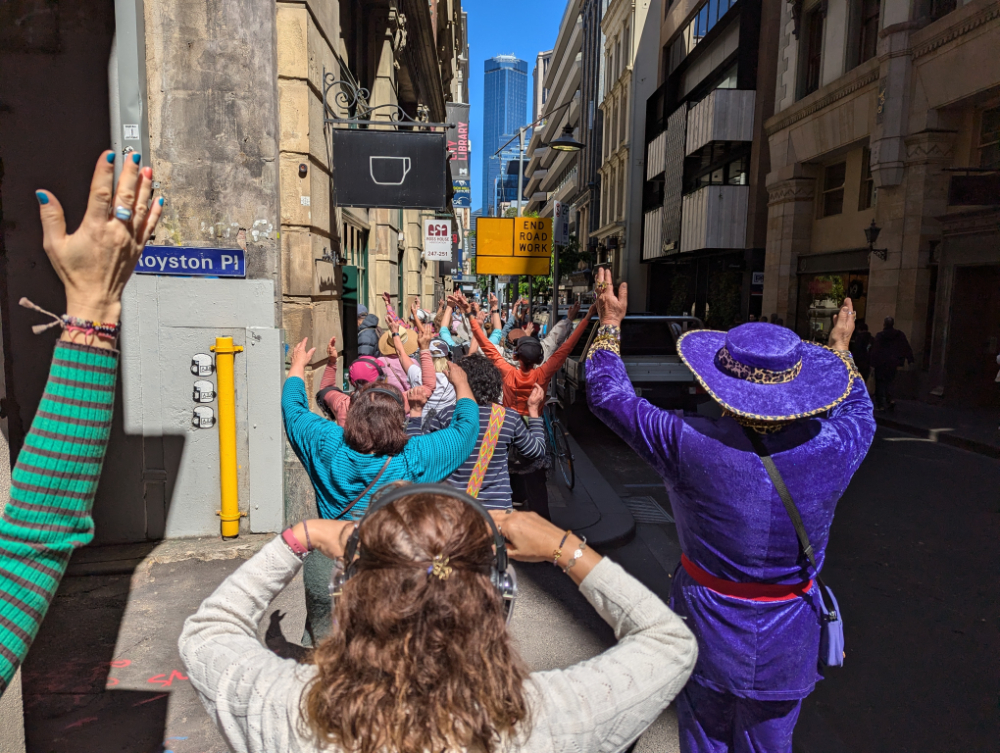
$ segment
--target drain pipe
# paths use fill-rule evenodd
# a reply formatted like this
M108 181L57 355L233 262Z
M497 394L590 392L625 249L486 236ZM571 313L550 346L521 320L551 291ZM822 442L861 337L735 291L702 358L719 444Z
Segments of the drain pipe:
M220 455L221 507L219 514L221 522L221 535L224 540L239 537L239 521L243 514L239 511L236 438L234 370L234 357L236 353L244 351L242 346L234 345L231 337L217 337L215 345L211 349L216 355L216 364L219 416L217 425L219 437Z
M135 151L141 153L143 166L152 164L149 145L146 69L146 47L143 0L115 0L115 32L108 69L110 102L111 144L117 154L122 155ZM123 159L117 159L115 165L116 177L120 172Z

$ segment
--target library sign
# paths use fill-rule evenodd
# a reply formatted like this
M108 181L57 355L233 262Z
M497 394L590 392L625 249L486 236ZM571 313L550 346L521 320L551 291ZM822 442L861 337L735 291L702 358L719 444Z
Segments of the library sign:
M546 276L550 274L553 235L552 218L532 218L528 217L500 218L480 217L477 221L477 242L476 273L482 275L527 275Z

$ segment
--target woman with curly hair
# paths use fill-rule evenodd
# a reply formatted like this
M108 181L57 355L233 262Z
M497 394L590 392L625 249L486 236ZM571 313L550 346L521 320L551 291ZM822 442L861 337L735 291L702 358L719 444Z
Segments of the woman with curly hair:
M545 455L544 425L539 413L545 397L544 390L536 384L528 400L528 416L526 420L512 410L506 409L499 404L502 394L503 383L500 371L481 353L462 358L458 363L467 376L470 389L479 407L479 433L475 447L462 465L445 479L446 483L464 490L488 508L510 508L512 496L508 466L508 453L511 446L515 447L526 460L537 460ZM411 402L408 432L411 436L433 432L450 426L454 411L453 405L441 411L421 424L421 409L419 399Z
M574 536L531 513L492 511L512 559L535 562L555 560L619 637L618 644L596 657L567 669L529 673L507 631L503 598L489 576L494 562L493 535L479 511L462 500L415 489L412 493L388 503L360 522L358 556L337 600L331 632L303 665L274 655L258 639L258 626L270 602L293 580L310 548L342 561L354 522L310 519L287 530L231 575L186 623L178 645L191 682L231 750L241 753L309 752L402 753L621 751L640 735L682 688L698 656L696 643L684 623L646 587Z

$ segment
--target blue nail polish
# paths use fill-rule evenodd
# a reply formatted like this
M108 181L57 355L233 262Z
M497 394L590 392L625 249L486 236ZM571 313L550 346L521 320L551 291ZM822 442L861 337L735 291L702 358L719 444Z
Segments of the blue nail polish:
M113 150L106 155L107 162L110 163L114 163L116 156L116 154Z
M141 160L141 154L139 153L133 153L132 158L133 162L137 165L140 164Z
M36 191L36 195L38 202L42 205L49 203L49 198L44 192L40 191Z
M165 198L161 197L157 200L159 201L159 205L162 206L164 205L164 199Z

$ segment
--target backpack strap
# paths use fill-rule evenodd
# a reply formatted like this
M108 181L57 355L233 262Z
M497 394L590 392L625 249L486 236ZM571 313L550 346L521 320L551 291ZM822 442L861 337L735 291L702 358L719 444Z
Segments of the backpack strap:
M365 495L369 493L384 473L395 456L388 456L385 461L379 472L363 491L355 498L349 506L336 516L337 519L347 519L345 516L358 504Z
M817 582L820 587L819 592L821 603L828 619L836 620L836 611L828 608L824 596L827 587L820 575L812 546L797 507L782 477L759 434L750 427L744 426L743 430L761 461L780 497L796 532L799 544L812 567Z
M477 461L474 467L466 490L468 494L474 498L478 498L485 475L494 453L505 418L506 412L502 406L495 404L491 407L490 419L480 447Z

